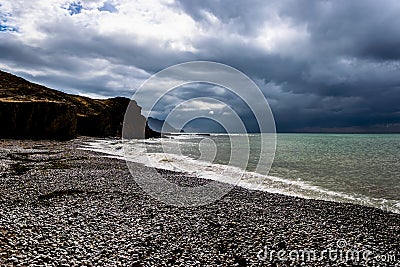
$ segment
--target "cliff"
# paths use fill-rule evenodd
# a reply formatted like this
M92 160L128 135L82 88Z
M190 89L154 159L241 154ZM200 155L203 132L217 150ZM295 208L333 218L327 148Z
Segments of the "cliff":
M15 101L0 101L0 124L1 122L0 134L2 137L24 139L28 138L33 139L57 139L64 140L73 138L76 134L77 118L75 106L65 103L59 102L37 101L33 102Z
M0 125L0 137L5 138L44 139L59 139L63 140L73 138L77 135L81 135L101 137L114 136L121 136L124 116L127 107L130 102L128 98L119 97L107 99L93 99L86 97L68 94L36 84L32 83L14 75L0 71ZM139 115L144 118L139 121L144 123L141 125L135 125L139 131L144 131L146 137L157 137L160 135L148 127L146 123L146 119L140 114L140 108L135 101L132 101L131 106L138 106Z

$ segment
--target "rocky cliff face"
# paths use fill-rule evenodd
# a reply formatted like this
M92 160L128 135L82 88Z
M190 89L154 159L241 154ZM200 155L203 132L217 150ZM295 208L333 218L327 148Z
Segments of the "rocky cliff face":
M145 137L159 137L158 133L150 129L147 125L146 120L140 113L140 108L133 100L132 102L127 98L119 97L102 100L67 94L32 83L14 75L0 71L0 137L7 138L57 139L70 139L77 135L83 135L100 137L115 136L121 136L124 117L125 112L129 104L134 107L136 106L139 112L136 116L143 117L143 124L130 127L137 127L138 132L143 130Z
M76 134L77 119L75 106L66 103L56 102L50 102L36 101L34 102L0 101L0 121L1 125L0 130L0 136L7 138L19 138L42 139L55 139L64 140L74 138Z
M105 100L101 100L102 105L94 112L78 114L77 119L77 134L81 135L92 136L121 136L124 115L127 107L130 101L129 99L120 97Z

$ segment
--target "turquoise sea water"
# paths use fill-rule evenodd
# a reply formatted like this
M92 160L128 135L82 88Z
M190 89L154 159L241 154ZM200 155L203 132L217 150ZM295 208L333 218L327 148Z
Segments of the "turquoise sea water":
M370 197L400 200L400 135L379 134L279 134L278 138L276 156L270 174L291 179L301 179L330 190L351 193L359 193Z

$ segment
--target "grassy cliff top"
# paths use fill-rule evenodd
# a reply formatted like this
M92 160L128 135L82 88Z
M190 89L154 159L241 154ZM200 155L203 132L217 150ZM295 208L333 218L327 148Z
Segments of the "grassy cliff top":
M33 83L14 75L0 70L0 101L5 102L36 102L34 101L63 102L75 105L79 116L84 116L96 114L105 108L109 107L116 104L116 102L127 105L129 103L129 99L120 97L111 99L93 99L86 97L64 93L38 84Z

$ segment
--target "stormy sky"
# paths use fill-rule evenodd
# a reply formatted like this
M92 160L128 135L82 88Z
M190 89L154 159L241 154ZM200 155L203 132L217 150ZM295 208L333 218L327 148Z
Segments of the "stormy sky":
M209 60L229 65L249 76L260 88L270 104L278 132L400 132L400 1L352 0L319 1L211 0L194 1L164 0L160 1L104 0L70 1L60 0L0 0L0 69L4 70L41 84L70 93L102 98L116 96L131 97L134 91L150 76L171 65L196 60ZM250 110L226 89L213 85L194 85L176 89L161 101L154 115L163 120L171 108L192 97L211 96L231 106L243 119L250 131L258 130ZM216 116L223 111L221 107L198 103L196 107Z

